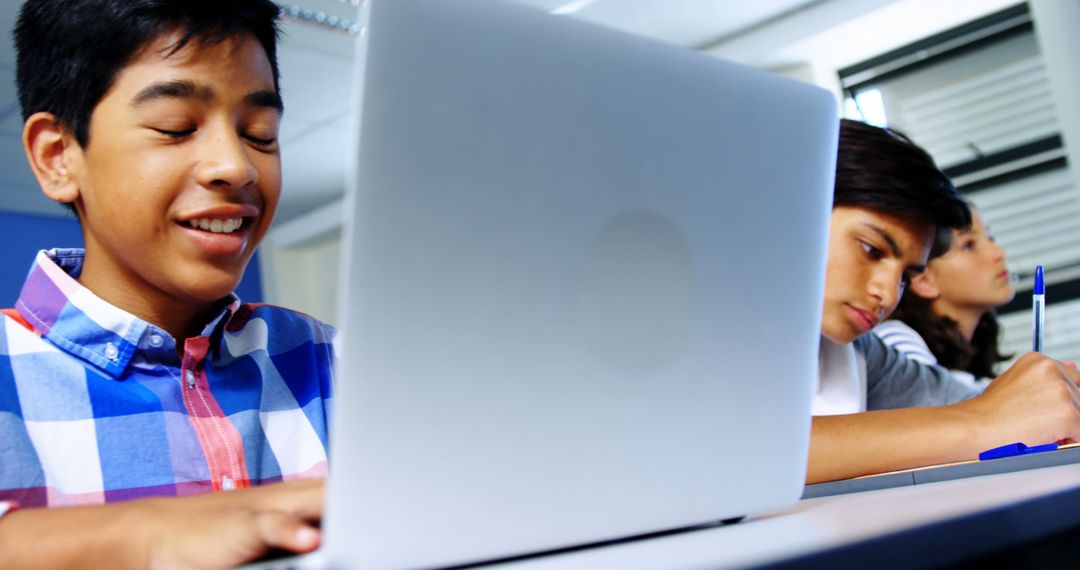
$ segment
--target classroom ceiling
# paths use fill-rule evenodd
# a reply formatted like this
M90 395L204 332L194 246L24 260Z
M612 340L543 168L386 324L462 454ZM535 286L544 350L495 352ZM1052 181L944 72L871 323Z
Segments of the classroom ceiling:
M334 200L342 195L346 128L354 36L322 26L305 25L287 18L279 58L287 110L282 126L284 192L278 220L286 220ZM810 2L806 0L760 0L753 2L722 0L502 0L520 2L547 11L560 11L566 15L687 47L700 47ZM41 196L25 162L21 145L21 120L15 94L13 54L10 33L21 0L0 0L0 28L5 36L0 51L0 209L55 214L62 210ZM351 0L282 0L283 7L309 11L313 16L323 13L327 18L356 20L356 9Z
M757 0L753 1L723 0L513 0L548 11L562 14L685 47L700 48L718 42L739 32L820 0Z
M342 30L342 20L357 20L357 0L278 0L285 10L284 34L279 53L283 92L287 109L280 135L283 152L283 197L277 220L286 221L339 199L343 190L348 107L355 36ZM927 19L926 13L938 0L664 0L492 0L519 2L542 10L603 25L666 42L757 65L770 65L759 56L816 36L830 26L890 5L904 6L919 19ZM13 82L14 68L10 34L21 0L0 0L0 28L4 37L0 49L0 209L51 214L63 211L40 194L25 162L21 145L21 122ZM987 0L949 0L954 5L977 5ZM844 46L844 52L853 55L852 44L841 39L832 44ZM306 12L309 23L300 22ZM1009 0L990 0L991 5ZM318 18L323 25L310 24Z

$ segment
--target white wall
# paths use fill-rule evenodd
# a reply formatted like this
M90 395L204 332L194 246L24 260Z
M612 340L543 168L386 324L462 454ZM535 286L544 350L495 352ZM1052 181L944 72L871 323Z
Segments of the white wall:
M335 231L305 242L282 247L275 246L274 237L269 237L261 247L262 276L266 285L265 290L268 302L306 313L332 325L337 325L337 295L339 274L340 232Z
M723 58L768 69L798 79L810 81L836 94L839 101L841 92L838 77L838 70L1020 3L1016 0L863 0L857 1L831 0L816 4L808 9L708 48L707 53Z
M1080 0L1032 0L1030 4L1035 22L1036 34L1041 46L1050 84L1058 110L1063 132L1063 138L1073 178L1073 187L1080 190L1080 33Z
M291 220L276 223L272 226L260 248L262 275L267 302L307 313L331 324L336 324L340 242L343 207L341 199Z

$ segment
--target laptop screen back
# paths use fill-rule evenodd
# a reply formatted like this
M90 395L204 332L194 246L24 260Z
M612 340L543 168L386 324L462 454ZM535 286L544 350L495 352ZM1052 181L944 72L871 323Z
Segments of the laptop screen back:
M837 127L836 102L821 90L693 53L515 5L487 0L372 0L358 73L364 73L344 242L343 332L331 448L333 464L325 523L329 561L343 566L422 567L470 563L704 523L778 508L798 500L805 475L812 391L816 369Z

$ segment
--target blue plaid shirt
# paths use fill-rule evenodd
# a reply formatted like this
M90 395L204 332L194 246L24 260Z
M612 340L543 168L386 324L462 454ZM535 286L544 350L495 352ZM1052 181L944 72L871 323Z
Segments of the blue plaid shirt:
M0 513L12 502L24 507L96 504L148 496L181 496L326 474L327 427L333 379L333 329L311 317L274 306L241 304L235 296L197 337L185 340L182 356L178 356L175 340L165 331L103 301L76 281L83 265L83 250L52 250L38 253L14 310L5 312L0 325Z

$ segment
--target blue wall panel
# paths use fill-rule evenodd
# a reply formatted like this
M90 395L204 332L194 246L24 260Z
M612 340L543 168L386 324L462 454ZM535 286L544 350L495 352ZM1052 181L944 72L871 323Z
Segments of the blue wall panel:
M73 217L53 217L0 211L0 279L0 308L13 307L30 266L39 250L57 247L84 247L79 224ZM261 302L263 298L257 254L252 259L243 278L236 291L244 302Z
M23 282L37 253L41 249L56 247L83 247L83 240L78 222L72 217L54 217L4 212L0 212L0 293L0 309L13 307L22 287Z

